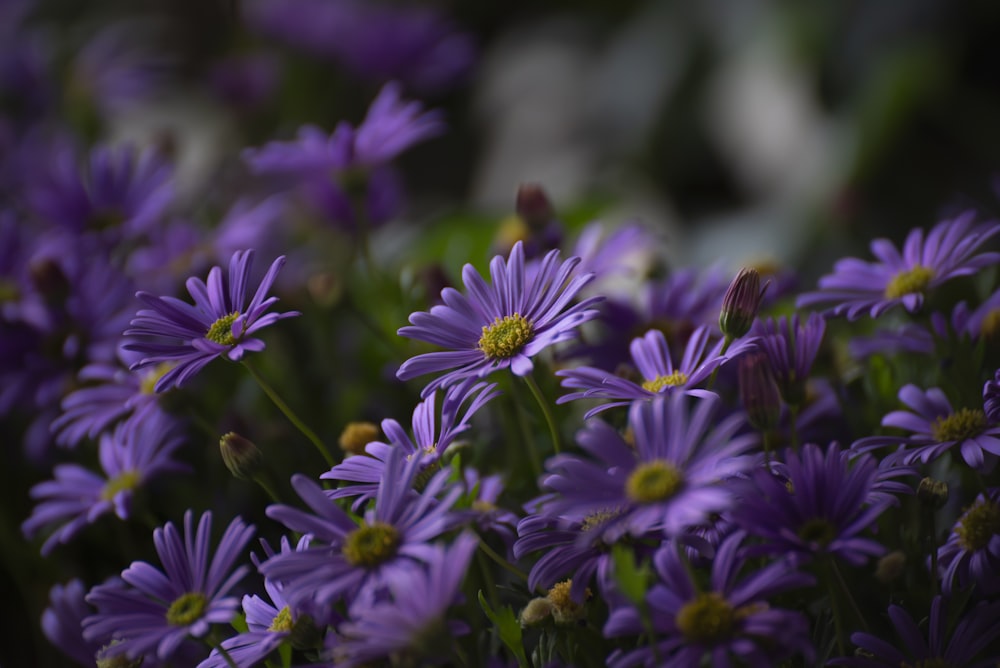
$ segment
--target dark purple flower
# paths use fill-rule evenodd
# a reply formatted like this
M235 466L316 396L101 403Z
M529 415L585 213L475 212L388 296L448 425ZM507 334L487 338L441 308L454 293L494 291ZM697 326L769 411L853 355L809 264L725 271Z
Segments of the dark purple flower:
M320 475L321 479L345 481L353 483L330 492L330 498L359 497L354 505L359 506L376 495L391 450L400 449L409 458L419 454L424 465L420 478L425 478L440 469L442 456L458 436L469 429L472 416L481 408L499 394L494 383L489 384L470 379L452 387L445 392L440 411L440 425L437 420L437 394L429 396L414 409L412 421L412 438L395 419L382 420L381 427L389 443L373 441L364 448L368 456L349 457L326 473ZM461 407L469 402L463 414Z
M152 338L127 344L124 348L146 354L142 360L132 365L132 370L166 362L175 365L156 382L155 391L160 392L172 386L181 386L215 358L224 357L232 361L240 361L246 352L259 352L265 348L264 342L250 335L282 319L294 316L299 312L266 313L279 299L266 296L285 260L282 255L274 261L247 305L247 300L254 250L235 252L230 263L228 284L224 284L221 267L213 267L209 273L207 284L196 278L189 278L186 285L195 302L193 306L171 296L157 297L142 290L135 295L151 308L140 310L125 335Z
M381 602L362 610L338 629L342 638L332 652L336 665L362 666L390 658L397 662L414 661L413 665L431 665L454 658L454 638L469 631L467 623L447 618L447 612L459 596L472 555L480 542L474 534L461 533L450 547L435 545L427 547L425 568L390 581L388 585L391 601Z
M984 412L988 421L992 423L1000 422L1000 370L996 371L993 379L986 382L983 388L983 396Z
M927 293L953 278L974 274L984 267L1000 262L1000 254L993 252L978 253L983 244L1000 232L1000 224L991 222L975 225L975 213L969 212L952 219L937 223L925 237L923 228L915 228L908 234L901 252L887 239L877 239L871 243L871 252L880 262L873 263L854 258L841 259L835 264L834 273L820 278L818 291L800 295L795 304L799 307L835 302L829 311L834 315L846 315L849 320L855 320L867 313L875 319L894 306L902 304L907 311L915 312L922 306Z
M360 526L317 484L299 473L292 478L293 487L313 513L281 505L273 505L267 508L267 515L292 530L312 536L312 543L306 550L276 555L261 564L260 571L265 577L282 583L284 597L292 606L312 609L331 606L342 597L347 597L352 605L366 605L381 595L390 583L415 571L428 555L428 542L454 526L456 517L450 510L461 493L460 487L453 487L440 499L436 498L446 485L450 471L442 471L433 476L421 493L414 492L413 485L422 465L419 453L406 461L402 449L393 448L389 454L375 499L375 506L367 511Z
M533 271L526 267L522 245L519 241L513 248L507 261L497 255L490 264L492 284L488 286L470 263L463 268L463 280L469 293L468 297L451 288L445 288L441 294L443 304L432 307L430 312L414 312L409 319L411 325L400 329L398 334L451 349L419 355L405 361L396 374L402 381L437 371L449 371L427 385L421 394L426 397L440 387L449 385L471 376L484 377L499 369L509 369L516 375L525 376L533 370L532 358L547 347L574 338L578 326L596 316L598 312L589 308L600 298L592 298L570 305L577 293L590 280L591 275L575 275L574 270L580 259L572 258L559 263L559 251L550 251Z
M991 488L984 494L979 494L973 504L965 510L952 529L946 542L938 549L938 564L941 571L942 588L945 593L950 593L953 588L963 588L972 584L980 595L995 595L1000 589L1000 504L1000 488Z
M826 327L824 318L816 313L810 313L805 322L800 322L799 314L794 314L790 317L769 318L759 321L751 331L760 337L758 345L766 354L783 399L791 406L799 406L806 399L806 385L814 362L823 339Z
M608 665L614 668L667 665L698 666L706 663L715 666L747 665L752 666L779 666L781 659L796 655L812 661L814 651L809 639L809 624L803 613L770 606L767 599L782 592L811 585L812 577L796 571L784 560L774 562L740 577L747 564L741 548L745 533L737 532L724 539L713 559L707 587L695 580L676 543L668 542L654 555L653 563L659 580L645 596L655 634L655 649L644 642L640 650L615 650L608 658ZM613 608L604 629L605 636L641 635L647 631L638 610L629 605Z
M752 340L738 340L723 354L724 341L720 339L712 345L710 329L706 326L697 328L688 340L681 361L675 367L663 332L654 328L643 336L633 340L630 347L632 361L641 376L641 383L601 369L585 366L557 371L556 375L562 378L562 387L580 390L557 398L557 404L579 399L612 399L612 403L602 404L584 413L585 420L612 407L627 405L634 400L648 399L654 396L680 390L694 396L703 396L711 392L697 387L708 379L718 367L754 348Z
M93 614L93 610L85 601L86 588L80 579L74 579L63 585L54 585L50 591L50 604L43 613L41 620L41 626L45 635L52 644L65 654L73 659L81 666L90 667L95 665L95 658L101 647L101 643L88 641L83 638L82 621L87 616Z
M91 590L85 599L99 611L84 620L84 638L93 641L119 641L108 650L111 654L125 653L130 659L152 654L163 661L173 655L187 637L203 637L213 624L228 624L239 611L239 600L226 595L248 571L246 564L235 568L255 530L237 518L230 523L220 541L215 554L211 555L211 511L202 515L195 530L193 511L185 512L183 537L171 522L153 532L154 544L164 570L160 571L150 563L135 561L120 574L125 584L98 585Z
M703 523L712 514L728 508L735 500L733 493L724 483L726 479L746 471L753 465L754 457L745 454L758 443L755 433L739 433L745 425L742 415L736 414L718 420L721 399L712 394L696 398L678 393L633 403L629 413L629 426L634 437L634 447L624 441L612 427L598 420L591 421L577 437L578 443L594 460L566 454L551 458L547 466L552 473L544 479L542 486L557 496L546 505L547 512L562 514L581 520L596 513L610 513L614 516L601 525L600 538L609 544L624 535L641 536L654 531L675 537L689 527Z
M38 501L31 515L21 526L25 535L31 539L42 527L58 523L60 527L42 544L41 555L48 555L58 543L66 543L84 528L105 514L113 512L122 520L129 519L133 494L151 479L168 472L184 471L188 468L171 457L183 443L183 436L176 428L177 422L154 406L149 406L118 425L114 432L101 434L99 454L103 477L78 464L59 464L54 469L55 479L37 484L31 489L30 496Z
M862 451L886 445L900 445L904 447L892 455L904 464L911 464L917 461L926 464L937 459L944 453L957 448L968 465L981 470L989 469L996 461L995 457L1000 454L1000 426L989 420L981 407L954 410L943 392L938 387L924 391L909 383L899 391L899 399L911 410L899 410L891 412L884 417L881 424L911 432L909 437L875 436L861 439L852 446L855 450Z
M970 608L954 626L945 610L946 604L944 597L936 596L931 603L929 620L918 623L909 612L899 605L889 605L888 614L899 642L893 645L884 637L865 632L856 632L851 635L851 641L863 651L851 657L834 659L829 665L849 666L853 668L897 668L901 666L983 668L995 666L996 656L982 656L976 660L979 655L1000 637L1000 603L983 603Z
M882 496L873 504L871 495L878 472L875 459L867 455L852 460L848 458L849 451L842 451L837 444L831 444L825 452L816 444L806 444L800 453L787 450L781 476L768 467L755 470L745 484L739 503L732 510L732 519L751 534L763 539L764 543L751 549L761 553L787 554L797 559L829 554L854 564L862 564L869 556L883 553L885 549L880 543L859 534L871 527L890 502Z

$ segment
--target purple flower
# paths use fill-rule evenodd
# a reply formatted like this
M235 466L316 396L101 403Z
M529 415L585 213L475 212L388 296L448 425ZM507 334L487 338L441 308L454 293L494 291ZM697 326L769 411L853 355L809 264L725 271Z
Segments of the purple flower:
M440 427L436 419L437 394L429 396L414 409L412 423L413 439L395 419L382 420L381 427L389 442L376 441L368 444L364 451L370 456L350 457L320 476L322 479L347 481L355 483L330 492L330 498L358 497L355 506L359 506L375 496L391 451L399 448L409 458L420 453L424 467L420 477L425 478L440 468L442 456L458 436L469 429L472 416L487 403L498 395L495 383L489 384L470 379L448 389L442 401ZM460 409L469 401L464 414Z
M273 556L259 567L263 575L282 584L284 597L292 606L313 609L330 606L343 596L353 600L351 605L366 604L376 599L395 580L413 573L428 556L428 542L454 526L456 516L449 512L462 490L455 486L440 500L436 498L446 484L450 471L442 471L432 477L420 495L413 491L413 484L422 464L419 454L406 461L402 449L394 448L390 452L375 499L375 507L367 511L360 526L322 489L307 477L298 474L292 478L293 487L314 513L309 513L282 505L273 505L267 508L267 515L292 530L312 536L312 543L307 550Z
M885 637L863 632L852 633L850 640L865 653L857 653L852 657L835 659L829 664L859 668L897 668L901 666L961 666L965 668L984 668L995 665L996 657L983 655L978 661L974 658L1000 637L1000 603L983 603L971 608L953 627L945 610L945 599L937 595L931 603L929 619L926 624L917 621L900 605L889 605L888 614L899 640L899 644L891 644Z
M954 278L973 274L985 267L1000 262L1000 254L993 252L976 253L984 243L1000 232L1000 223L974 224L975 214L970 212L935 225L925 237L923 228L915 228L908 234L901 252L887 239L877 239L871 243L871 252L880 262L873 263L854 258L841 259L835 264L834 273L820 278L818 291L800 295L795 304L799 307L835 302L830 311L834 316L846 315L849 320L856 320L867 312L873 319L900 303L908 312L915 312L922 306L927 293Z
M389 582L388 587L392 599L366 608L339 628L343 638L332 651L336 665L353 666L368 665L391 657L397 662L402 656L418 665L427 665L453 658L454 638L468 632L469 628L464 622L447 619L447 611L459 595L473 553L477 548L479 540L474 534L462 533L449 548L437 545L427 547L426 568Z
M800 406L806 400L806 383L824 336L826 326L823 317L815 313L810 313L804 324L800 322L799 314L795 314L788 318L760 320L750 332L760 336L757 346L766 352L776 382L785 402L792 406Z
M407 360L396 373L402 381L437 371L451 371L427 384L422 393L425 398L439 387L450 385L470 376L484 377L496 370L509 368L515 375L524 376L534 370L531 358L549 346L574 338L579 325L595 317L598 311L588 308L600 299L591 298L570 306L572 300L593 275L573 275L579 258L571 258L559 264L559 251L550 251L533 271L526 269L522 245L520 241L513 246L508 261L497 255L490 264L492 285L488 285L469 263L463 269L463 280L471 296L467 297L450 287L441 292L443 304L432 307L430 312L414 312L409 319L411 325L400 329L398 334L452 349L447 351L422 354Z
M224 285L221 267L213 267L209 273L207 284L196 278L189 278L186 285L195 302L193 306L171 296L159 297L140 290L136 296L151 308L140 310L125 334L131 336L150 337L154 340L129 343L124 348L146 354L143 359L132 365L133 369L166 362L176 365L157 380L155 392L185 383L215 358L223 356L232 361L240 361L247 351L258 352L265 348L264 342L250 335L282 319L300 315L296 312L266 313L279 299L266 296L284 262L283 255L274 261L248 304L247 299L254 250L235 252L230 263L228 285Z
M654 556L653 563L659 580L646 596L655 634L656 648L645 646L635 650L616 650L608 657L608 665L614 668L667 665L698 666L707 662L715 666L741 665L756 666L778 665L781 659L798 654L811 661L814 653L809 637L809 623L802 613L770 606L767 599L782 592L811 585L812 577L796 571L784 560L774 562L740 577L747 563L740 549L745 533L737 532L724 539L713 559L707 587L695 581L676 543L667 542ZM630 605L613 608L603 630L606 637L643 634L646 629L639 612Z
M83 619L94 612L84 599L87 590L81 580L74 579L63 585L54 585L50 591L50 604L43 613L41 620L41 626L45 635L52 644L80 665L88 667L95 665L95 658L101 647L101 643L88 641L83 638L82 625Z
M203 637L214 623L229 623L239 611L239 600L226 595L248 571L246 564L233 568L256 529L236 518L229 524L213 557L210 552L212 514L204 512L195 531L192 511L188 510L184 518L184 535L170 522L154 531L154 544L164 570L159 570L147 562L135 561L120 574L125 584L98 585L85 599L99 611L84 620L84 637L89 640L118 641L108 652L114 654L124 653L130 658L138 658L150 653L163 660L168 659L188 636Z
M963 588L972 584L980 595L994 595L1000 588L997 583L1000 576L1000 488L991 488L984 494L979 494L973 504L965 510L952 529L946 542L938 549L938 564L941 571L942 589L947 595L954 587Z
M557 495L546 507L549 512L560 513L582 520L596 513L610 513L614 516L600 526L600 538L609 544L623 535L641 536L654 531L674 537L689 527L703 523L713 514L728 508L735 499L725 480L750 468L754 458L744 454L758 443L755 434L739 432L745 425L742 415L734 414L719 420L717 414L722 402L716 395L694 398L678 393L633 403L629 413L629 425L634 435L634 447L626 443L611 426L599 421L591 421L577 438L579 445L597 461L568 454L550 458L548 468L553 472L543 480L543 488Z
M1000 370L996 370L993 379L986 382L983 388L983 394L984 412L988 421L992 423L1000 422Z
M38 502L31 515L22 525L22 530L30 539L43 527L57 523L61 526L42 544L41 555L48 555L58 543L67 543L80 531L103 515L113 511L122 520L129 519L133 494L150 480L165 473L188 470L186 466L172 459L173 454L185 441L176 428L177 422L154 406L149 406L118 426L113 433L101 434L99 454L103 477L78 464L59 464L54 469L55 479L34 485L30 493Z
M851 461L848 457L849 451L842 451L837 444L830 444L825 453L816 444L806 444L800 453L786 451L784 470L786 475L777 475L769 468L761 468L754 471L744 487L740 502L732 511L733 520L751 534L763 538L764 544L750 549L760 553L787 554L795 559L830 554L856 565L864 562L868 556L881 554L886 550L880 543L859 535L871 526L890 503L889 499L879 496L874 504L871 495L878 472L875 460L869 456L863 456Z
M893 454L904 464L911 464L917 461L927 464L957 446L965 462L974 468L983 470L995 464L995 456L1000 455L1000 427L988 419L983 408L962 408L955 411L944 393L938 387L923 391L909 383L899 391L899 399L912 410L900 410L891 412L884 417L881 424L886 427L893 427L911 432L910 437L876 436L861 439L852 446L856 450L863 451L884 445L903 444L904 448Z
M558 405L572 400L596 398L611 399L612 403L600 405L584 413L585 420L612 407L627 405L633 400L646 399L680 389L693 396L704 396L711 392L696 387L709 378L716 369L755 347L753 340L739 340L723 354L724 341L720 339L710 348L711 334L708 326L700 326L689 338L679 365L675 367L663 332L654 328L641 337L633 340L630 347L632 361L641 375L642 382L636 382L601 369L585 366L557 371L556 375L563 378L562 387L583 390L563 395L557 399Z

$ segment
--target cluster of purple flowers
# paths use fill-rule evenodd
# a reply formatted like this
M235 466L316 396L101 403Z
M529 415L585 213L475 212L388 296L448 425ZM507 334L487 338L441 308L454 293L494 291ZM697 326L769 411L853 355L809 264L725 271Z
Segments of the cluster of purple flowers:
M445 133L444 114L411 96L452 86L467 70L475 48L442 14L379 3L258 0L245 5L252 32L337 64L375 84L362 121L301 125L290 142L259 136L230 161L237 186L219 175L220 193L188 193L176 145L139 148L86 139L86 134L25 132L0 164L0 419L22 437L15 461L29 471L20 532L43 559L71 563L73 579L53 584L39 625L50 642L79 665L183 666L432 665L728 666L732 665L987 666L1000 659L1000 359L991 348L1000 320L998 224L970 211L908 234L901 249L885 238L870 244L875 261L845 258L809 292L795 295L788 273L643 265L658 237L639 223L576 230L560 221L540 185L521 188L513 237L497 234L494 257L464 258L453 284L444 262L422 274L374 248L374 225L397 223L404 206L400 155ZM121 26L92 36L71 66L83 109L108 119L156 96L176 64ZM0 14L26 73L46 68L22 9ZM263 103L268 82L222 68L216 82L231 104ZM54 104L26 78L21 92L40 116ZM0 127L33 127L24 111L0 118ZM199 446L220 434L221 457Z

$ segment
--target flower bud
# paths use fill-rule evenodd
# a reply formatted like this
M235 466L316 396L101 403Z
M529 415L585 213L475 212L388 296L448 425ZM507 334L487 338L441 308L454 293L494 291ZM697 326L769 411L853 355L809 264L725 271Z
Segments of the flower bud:
M530 229L542 229L555 218L555 211L545 191L540 185L528 183L519 185L516 198L516 213Z
M239 479L248 480L253 479L261 470L263 455L254 443L234 432L230 432L220 437L220 450L224 463L233 476Z
M750 422L757 430L764 432L774 429L779 423L781 411L781 402L779 390L773 376L767 356L764 352L756 351L744 355L738 359L738 378L740 399Z
M757 270L752 268L742 268L728 288L725 294L719 320L720 329L728 339L736 339L742 337L748 332L756 317L765 292L769 283L765 284L762 290L760 283L760 276Z
M365 448L367 444L378 439L380 433L378 428L374 423L361 421L362 422L350 422L343 430L339 438L339 446L344 452L346 456L360 455L365 454Z
M888 584L896 580L903 574L906 564L906 555L901 551L897 550L884 555L878 562L875 575L876 579L883 584Z
M531 600L522 610L519 616L521 627L534 626L543 622L552 614L554 606L548 598L540 597Z
M917 497L920 502L932 510L938 510L944 506L948 499L949 491L947 483L935 480L929 477L925 477L920 482L917 489Z

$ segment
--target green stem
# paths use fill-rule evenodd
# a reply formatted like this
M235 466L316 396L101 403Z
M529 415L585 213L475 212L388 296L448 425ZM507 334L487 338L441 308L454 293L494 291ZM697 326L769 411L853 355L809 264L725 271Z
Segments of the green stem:
M834 619L838 651L841 656L846 656L846 651L845 631L844 624L843 615L837 593L837 587L834 583L832 574L833 570L833 557L829 556L823 560L823 578L826 582L827 589L830 599L831 608Z
M832 571L837 582L841 590L845 595L853 613L855 615L863 630L867 632L869 629L865 618L851 591L843 577L835 560L831 556L831 561Z
M524 407L521 401L514 400L517 421L523 437L533 471L536 484L542 475L542 467L541 460L536 448L536 441L528 425Z
M228 653L222 646L222 642L215 639L214 633L206 639L207 644L211 647L217 650L230 668L239 668L239 667Z
M275 503L280 504L281 500L271 484L264 475L260 474L253 476L253 481L259 485L271 499Z
M484 582L484 586L487 588L489 601L491 606L495 610L499 608L499 602L496 591L496 584L489 567L485 552L477 552L476 557L476 561Z
M335 465L335 461L324 444L315 433L304 423L247 361L243 359L242 363L263 391L286 417L317 449L331 468Z
M720 357L725 354L731 345L734 339L730 336L726 335L724 339L723 346L719 354ZM720 366L717 366L713 371L706 385L706 390L711 390L716 379Z
M527 574L511 564L504 558L491 548L484 540L480 539L479 544L480 549L496 563L520 579L526 582L528 578Z
M560 453L560 441L557 428L553 414L541 391L532 375L528 374L524 379L541 409L547 423L553 444L554 451L556 454Z

